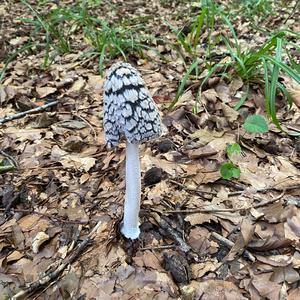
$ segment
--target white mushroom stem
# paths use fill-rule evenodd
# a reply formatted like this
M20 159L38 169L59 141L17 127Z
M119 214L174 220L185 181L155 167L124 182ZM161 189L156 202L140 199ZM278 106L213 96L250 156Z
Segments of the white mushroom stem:
M124 216L123 225L121 231L123 235L127 238L134 239L138 238L140 233L139 224L139 217L141 194L141 174L140 170L139 149L139 145L137 144L126 142L126 189L124 209Z

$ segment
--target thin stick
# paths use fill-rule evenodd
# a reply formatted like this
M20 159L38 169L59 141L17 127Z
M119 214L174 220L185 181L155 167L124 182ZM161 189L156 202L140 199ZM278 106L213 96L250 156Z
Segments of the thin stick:
M160 226L166 234L167 236L172 238L173 240L177 242L178 246L179 249L185 253L190 251L191 249L191 247L183 240L178 232L169 224L168 219L167 217L161 217L157 214L153 213L152 216L155 220Z
M185 213L189 214L198 213L216 213L227 212L231 212L242 211L250 209L250 207L245 207L247 208L241 208L225 209L227 208L221 209L223 208L218 209L208 208L198 209L174 210L164 210L160 212L162 213Z
M1 125L10 121L21 118L29 114L36 113L36 112L40 112L50 107L57 105L60 102L58 101L53 101L41 106L22 112L18 113L14 115L6 117L2 119L0 119L0 125Z
M229 209L223 208L225 209L219 208L221 209L209 208L196 209L176 210L168 210L160 211L153 209L151 210L158 212L163 213L161 214L168 213L186 213L190 214L197 213L210 213L229 212L234 212L250 210L250 209L254 208L254 209L262 207L273 203L282 198L284 194L284 192L283 192L278 196L273 198L273 199L254 205L242 208L233 208Z
M34 214L39 215L43 217L48 218L53 222L63 223L70 224L80 224L84 225L90 223L87 221L79 221L73 220L75 221L69 220L65 220L58 217L57 216L39 212L33 210L21 209L14 209L10 207L6 208L0 208L0 211L7 213L8 212L14 212L30 214Z
M217 195L217 193L215 192L208 191L204 191L194 188L190 188L183 184L176 181L169 179L171 180L167 180L170 182L177 185L177 186L181 187L185 190L194 192L204 194Z
M88 125L91 130L93 134L95 139L97 138L97 134L91 123L89 123L86 119L79 115L75 113L72 113L72 115L80 119L85 123Z
M142 251L151 250L158 250L171 249L176 248L176 245L163 245L162 246L150 247L146 247L140 248L138 249Z
M283 24L287 24L286 23L291 17L295 12L298 5L300 1L300 0L297 0L293 8L292 9L292 10L283 23Z
M213 238L214 238L224 245L228 247L228 248L232 248L234 245L234 243L226 238L222 236L215 232L212 232L211 234ZM247 250L244 250L243 255L251 261L254 262L256 261L255 257Z
M294 185L283 187L279 187L273 186L264 188L256 189L255 192L258 193L262 193L273 190L278 191L284 191L296 189L300 188L300 184L296 184ZM206 191L200 190L196 188L190 188L183 184L173 180L170 180L168 181L179 186L188 191L199 193L202 195L202 194L206 194L217 195L217 193L216 192ZM236 196L242 194L247 190L245 189L242 190L228 193L228 197Z
M27 289L26 290L22 290L16 294L12 297L12 300L16 300L21 298L28 294L33 292L39 289L43 286L59 276L60 273L80 255L85 249L91 245L91 242L94 234L103 222L99 221L86 238L78 245L77 249L68 256L54 271L41 277L40 279L35 282L31 283Z

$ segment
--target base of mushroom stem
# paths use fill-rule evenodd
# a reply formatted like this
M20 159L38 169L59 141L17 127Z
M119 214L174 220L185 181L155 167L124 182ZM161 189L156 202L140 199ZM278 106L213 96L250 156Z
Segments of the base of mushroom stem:
M126 238L131 239L136 239L138 238L140 234L140 230L139 227L135 228L125 228L124 225L122 225L121 230L121 232Z

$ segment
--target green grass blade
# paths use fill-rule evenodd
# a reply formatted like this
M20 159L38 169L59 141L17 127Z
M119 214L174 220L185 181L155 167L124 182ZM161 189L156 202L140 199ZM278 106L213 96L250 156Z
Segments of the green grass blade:
M196 21L193 26L192 32L195 32L194 41L193 46L195 50L198 44L201 31L202 28L204 23L205 17L207 13L207 7L205 7L201 10L201 14L197 17Z
M273 64L277 66L285 72L286 74L299 83L300 83L300 74L299 74L287 65L278 60L273 57L269 55L264 55L264 58L269 61L273 63Z
M198 66L200 62L199 61L195 61L189 68L185 74L181 81L175 97L171 104L170 104L168 108L170 109L174 107L177 102L179 98L182 94L186 85L186 83L190 75Z
M286 88L284 85L285 84L280 83L280 81L278 81L278 85L277 83L279 89L280 89L283 94L288 101L289 107L290 108L292 107L293 101Z
M249 86L250 86L248 82L246 86L246 91L244 95L242 96L240 100L234 107L235 110L239 110L242 105L244 105L245 102L248 97L249 91Z
M277 64L274 64L271 76L271 81L268 95L267 96L270 115L274 124L281 130L283 130L278 120L276 113L276 104L277 86L280 68L278 63L281 63L282 51L282 40L279 38L277 38L276 56L277 57L273 60L277 62Z
M32 48L33 47L33 43L31 41L20 48L15 51L15 52L10 55L9 56L5 62L4 66L3 67L0 72L0 83L1 83L5 75L5 73L10 62L11 62L21 53Z
M264 70L264 74L265 90L265 102L267 114L270 115L270 110L268 98L270 94L270 89L269 76L269 72L268 63L265 58L262 58L263 66Z

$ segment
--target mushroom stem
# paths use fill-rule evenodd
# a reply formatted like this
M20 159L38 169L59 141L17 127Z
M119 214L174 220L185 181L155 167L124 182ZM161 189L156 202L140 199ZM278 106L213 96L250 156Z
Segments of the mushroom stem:
M121 231L123 235L127 238L135 239L139 237L140 232L139 225L139 217L141 194L141 178L140 169L139 150L139 146L138 144L126 142L126 189L124 209L124 216L123 225Z

